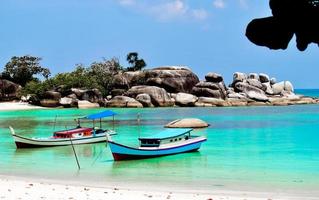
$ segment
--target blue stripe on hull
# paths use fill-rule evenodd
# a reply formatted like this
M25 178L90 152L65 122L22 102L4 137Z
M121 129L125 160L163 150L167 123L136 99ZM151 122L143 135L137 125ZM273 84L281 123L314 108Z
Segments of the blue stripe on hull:
M206 139L202 140L192 143L170 148L164 149L156 149L152 150L138 149L122 145L109 141L109 145L112 153L115 160L132 159L136 157L136 158L140 158L155 157L169 155L187 152L198 150L200 147L202 142L206 141Z

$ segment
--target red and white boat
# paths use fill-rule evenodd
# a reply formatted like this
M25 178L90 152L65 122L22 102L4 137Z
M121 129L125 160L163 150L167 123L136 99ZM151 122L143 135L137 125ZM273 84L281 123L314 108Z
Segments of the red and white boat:
M103 112L94 114L83 117L78 119L78 125L76 128L58 131L54 132L51 137L43 138L34 138L36 137L30 138L26 137L16 134L14 130L11 126L9 128L14 139L17 148L27 148L44 147L61 146L70 145L87 144L101 142L105 142L108 135L114 135L115 131L102 129L101 122L101 118L113 116L113 120L116 113L109 111L105 111ZM93 120L94 128L84 127L80 127L80 119L88 119ZM95 122L96 118L100 120L100 127L95 127Z

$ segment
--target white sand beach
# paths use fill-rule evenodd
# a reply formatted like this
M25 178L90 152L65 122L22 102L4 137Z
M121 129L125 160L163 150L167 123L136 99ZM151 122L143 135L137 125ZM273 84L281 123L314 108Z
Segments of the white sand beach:
M1 102L0 105L0 111L17 110L23 110L40 109L46 109L46 108L38 106L36 106L29 104L25 102Z
M104 186L99 187L87 185L85 182L81 183L59 183L52 180L45 180L7 176L0 176L0 199L28 199L32 200L39 199L72 199L113 200L131 199L146 200L154 199L155 200L167 199L176 200L227 200L225 199L234 200L264 200L305 199L317 199L317 196L301 196L293 194L263 193L257 192L235 191L195 191L190 188L180 189L176 190L172 188L157 188L150 186L146 186L140 189L128 186Z

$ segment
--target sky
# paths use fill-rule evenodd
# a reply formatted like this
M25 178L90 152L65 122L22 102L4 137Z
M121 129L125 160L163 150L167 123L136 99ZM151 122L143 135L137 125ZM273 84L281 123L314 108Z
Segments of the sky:
M269 0L126 0L6 0L1 0L0 5L0 69L1 71L12 56L32 55L42 57L41 64L51 70L52 74L71 71L79 64L89 65L93 62L114 57L119 58L122 65L127 67L126 56L129 52L138 52L140 57L146 61L148 68L170 65L180 65L187 66L202 79L209 72L215 72L223 75L226 84L230 84L234 72L257 73L265 73L272 77L276 77L278 81L289 80L294 84L295 88L319 88L319 82L318 75L319 71L318 46L313 44L304 52L297 51L294 37L287 50L272 50L252 44L245 36L245 30L248 23L254 18L270 16Z

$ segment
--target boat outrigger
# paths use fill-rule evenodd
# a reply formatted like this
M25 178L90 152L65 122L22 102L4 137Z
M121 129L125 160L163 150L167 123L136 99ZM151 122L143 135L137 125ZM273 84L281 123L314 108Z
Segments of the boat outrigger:
M149 137L139 137L140 146L136 148L123 145L115 142L108 135L107 143L108 143L114 159L116 161L125 160L140 159L156 157L176 154L196 151L200 148L201 144L207 140L205 136L192 136L190 132L194 129L166 129L166 130Z
M114 115L117 113L108 110L102 112L85 116L86 117L77 118L77 127L75 128L64 130L53 132L53 136L45 138L29 138L21 136L16 134L14 130L11 126L9 128L14 139L17 148L27 148L44 147L61 146L70 145L85 144L101 142L105 142L108 135L112 135L117 134L112 130L102 129L102 123L101 118L108 117L112 116L114 121ZM81 127L80 120L93 120L93 128L89 127ZM100 127L95 127L95 120L99 120L100 124Z

